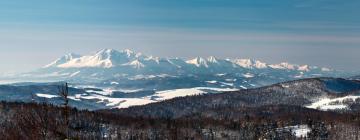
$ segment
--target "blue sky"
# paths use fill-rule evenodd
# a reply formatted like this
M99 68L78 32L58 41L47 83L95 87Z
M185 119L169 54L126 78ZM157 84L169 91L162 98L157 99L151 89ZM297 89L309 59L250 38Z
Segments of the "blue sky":
M344 1L336 0L31 0L2 0L0 4L0 62L0 72L14 72L27 71L45 65L63 54L71 52L85 54L103 48L123 49L127 48L153 55L167 57L189 57L214 55L223 58L229 57L252 58L258 59L271 63L286 61L294 63L324 66L347 70L360 70L359 60L360 44L360 0L348 0Z

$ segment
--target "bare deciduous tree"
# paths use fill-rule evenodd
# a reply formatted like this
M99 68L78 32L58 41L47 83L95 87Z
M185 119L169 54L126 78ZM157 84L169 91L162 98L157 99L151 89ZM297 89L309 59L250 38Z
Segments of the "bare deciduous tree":
M64 113L65 129L67 140L69 137L69 116L70 111L69 104L69 100L68 95L69 97L69 92L68 83L64 83L66 84L60 86L59 89L59 94L61 98L62 96L63 104Z

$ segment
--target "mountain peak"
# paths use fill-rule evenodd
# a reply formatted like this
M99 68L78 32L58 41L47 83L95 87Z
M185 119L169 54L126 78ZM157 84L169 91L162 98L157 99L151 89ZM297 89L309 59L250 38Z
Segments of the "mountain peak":
M110 57L119 53L121 53L113 49L104 49L102 50L101 50L97 52L96 52L94 56L100 57L98 58L100 59L110 59Z
M207 61L213 63L218 63L218 60L215 56L211 56L207 58Z
M272 68L277 69L284 69L295 70L295 68L296 66L287 62L283 62L279 64L275 64L269 66Z
M114 50L116 49L112 49L106 48L108 49L103 49L99 51L98 51L94 54L98 55L107 56L119 55L122 54L127 56L128 57L138 57L142 54L140 53L136 53L133 51L129 49L125 49L120 51Z
M265 63L257 60L249 59L236 59L232 62L242 67L247 68L256 68L263 69L268 67L269 66Z
M201 57L196 57L196 58L186 61L189 65L190 64L194 65L198 67L205 66L203 67L208 67L207 60Z
M143 68L146 66L137 59L135 60L130 62L122 65L127 66L133 66L131 67L138 69Z
M129 49L125 49L121 51L121 53L125 53L129 58L130 56L135 54L135 52Z
M68 59L62 63L58 63L56 66L60 68L71 68L92 67L97 67L108 68L122 65L140 57L141 55L142 54L137 54L132 51L128 49L122 50L123 51L118 51L114 49L102 49L90 55L88 55L80 57L73 59Z
M63 64L74 59L79 58L82 56L74 53L69 53L59 58L53 62L43 67L43 68L56 67L58 65Z
M309 65L301 65L303 66L299 66L298 69L300 71L310 71L310 69Z

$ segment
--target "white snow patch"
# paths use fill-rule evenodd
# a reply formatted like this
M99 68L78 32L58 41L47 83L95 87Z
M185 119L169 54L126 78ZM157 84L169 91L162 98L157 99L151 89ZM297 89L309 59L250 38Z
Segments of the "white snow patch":
M59 97L61 96L48 94L37 93L36 96L46 98L54 98Z
M294 78L303 78L303 75L295 75Z
M221 82L220 83L227 86L234 86L234 84L233 83Z
M285 69L294 70L296 66L292 64L286 63L288 62L284 62L279 64L268 65L272 68L277 69Z
M240 87L244 89L247 89L247 87L241 85Z
M209 68L208 64L208 61L205 59L200 57L196 57L196 58L186 61L186 63L194 65L197 67L199 67L203 66L207 68L208 66Z
M113 85L119 85L119 83L114 81L109 84Z
M245 59L236 59L232 61L234 63L242 67L247 68L254 68L263 69L268 67L267 64L257 60Z
M147 99L137 98L122 98L120 99L125 99L120 103L121 104L116 107L119 108L127 108L133 106L137 106L144 105L156 102L156 101L151 100ZM107 104L110 105L112 104Z
M343 109L347 109L348 107L347 105L343 104L343 102L348 101L354 102L356 99L360 98L360 96L356 96L350 95L348 96L342 97L330 99L331 98L324 98L320 99L317 101L309 105L305 106L305 107L314 109L325 110L323 111L330 110Z
M210 81L204 81L211 84L214 84L218 82L214 80Z
M138 69L143 68L146 66L138 60L134 60L134 61L128 63L122 64L125 66L133 66L131 67Z
M236 79L225 79L225 81L230 82L234 82L238 80Z
M78 58L73 59L69 61L66 63L58 65L58 67L63 68L73 68L90 67L100 67L109 68L113 66L113 64L109 58L105 58L104 60L100 54L97 54L93 56L85 56Z
M223 76L224 76L227 74L225 73L220 73L218 74L215 75L220 77Z
M196 87L196 88L178 89L162 91L155 92L157 93L149 97L149 98L154 97L155 97L157 101L166 100L178 97L190 96L197 95L206 94L207 92L203 90L209 90L222 92L229 91L237 91L238 89L223 88L219 88L203 87Z
M281 130L291 131L291 133L293 133L296 137L300 138L304 138L308 136L308 135L311 131L311 129L307 126L309 125L298 125L294 126L288 126L283 128L277 129L279 130L283 131Z
M138 80L147 79L160 78L173 77L177 77L175 76L174 76L166 74L161 74L157 75L137 75L127 78L130 80Z
M68 96L69 99L77 101L81 101L80 97L78 96Z
M310 69L309 65L301 65L303 66L299 66L298 69L300 71L306 71L306 72L310 71Z
M218 91L222 92L231 91L237 91L240 89L230 88L220 88L206 87L196 87L196 89L203 90L207 90Z
M250 73L247 73L242 75L246 78L250 78L254 77L254 75Z
M291 85L282 84L280 85L284 88L289 88L290 86Z
M158 100L166 100L171 99L177 97L191 96L194 95L204 94L207 93L199 89L193 88L189 88L191 89L178 89L172 90L160 91L156 92L156 94L152 95L158 98L156 99Z
M251 86L256 87L256 85L254 84L250 84Z
M131 93L143 91L143 89L115 89L112 91L117 91L125 93Z
M131 106L135 106L148 104L150 103L157 102L152 100L141 98L113 98L105 96L92 94L93 95L85 96L81 96L80 99L86 99L90 100L92 99L96 99L101 100L97 103L105 103L106 105L106 106L114 108L127 108Z
M322 69L321 67L321 71L327 72L332 70L331 69L323 67Z

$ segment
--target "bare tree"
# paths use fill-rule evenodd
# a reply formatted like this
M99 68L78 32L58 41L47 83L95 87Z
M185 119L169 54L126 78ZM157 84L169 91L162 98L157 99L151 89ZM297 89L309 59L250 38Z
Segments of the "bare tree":
M31 93L31 102L34 103L35 103L35 95L32 91Z
M69 137L69 114L70 116L69 100L68 95L69 97L69 92L68 83L64 83L66 84L60 86L59 89L59 93L60 97L62 97L63 103L64 115L65 129L67 140Z

